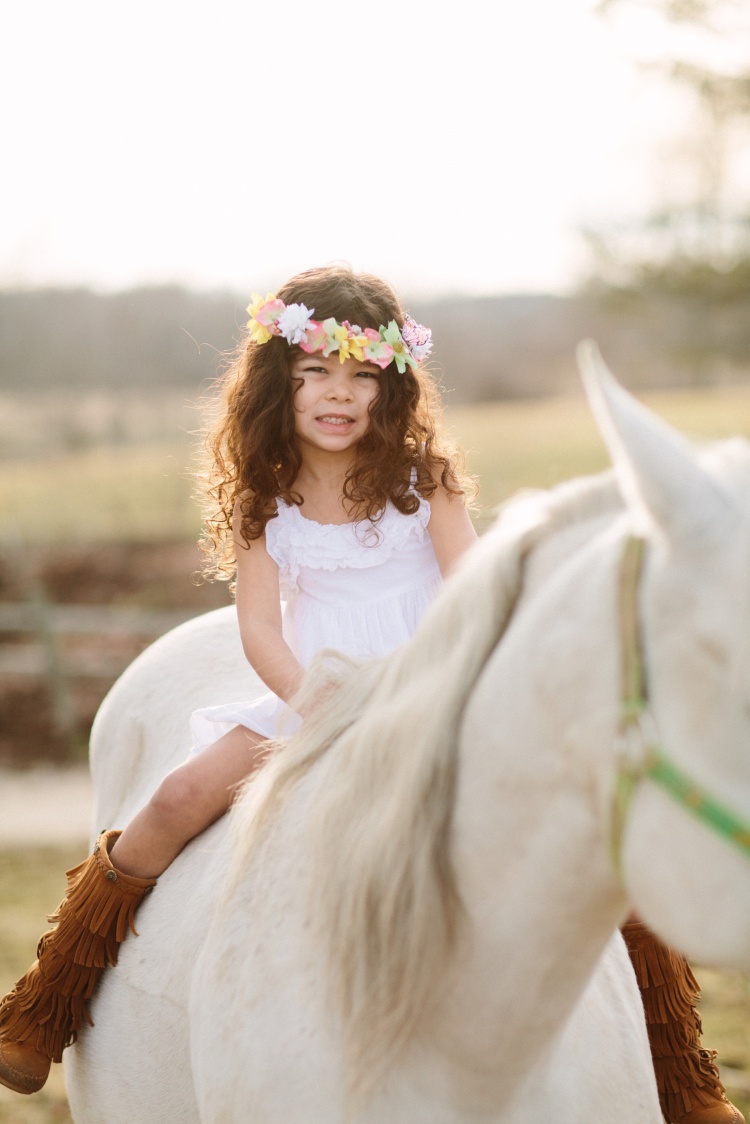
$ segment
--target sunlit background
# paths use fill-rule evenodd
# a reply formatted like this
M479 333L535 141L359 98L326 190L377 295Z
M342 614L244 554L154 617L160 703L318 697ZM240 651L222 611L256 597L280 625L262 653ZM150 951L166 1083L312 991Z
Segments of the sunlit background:
M447 423L462 442L482 487L481 530L498 502L522 486L541 486L606 465L606 457L580 394L573 352L579 339L594 335L618 376L685 432L697 439L750 431L750 14L747 0L502 0L285 3L70 0L23 0L0 11L0 118L0 768L0 801L0 867L19 871L18 841L31 833L55 848L87 831L73 789L21 794L19 768L63 766L74 789L94 710L114 678L149 641L180 619L228 602L227 589L195 584L199 515L190 498L191 447L220 354L236 338L251 291L271 289L296 271L337 259L385 276L435 334L435 367L446 389ZM707 975L708 1026L731 1072L736 1103L750 1105L750 997L747 980ZM29 907L29 934L20 936L0 910L0 963L9 979L21 970L44 900ZM28 1122L67 1119L60 1086L29 1109ZM0 1090L0 1121L16 1119ZM13 886L47 877L41 857L33 874Z
M4 108L0 280L5 286L88 285L110 289L165 282L238 289L274 283L313 263L340 258L387 276L409 295L569 290L587 271L579 230L638 214L672 194L669 165L679 143L690 141L685 99L633 62L661 62L675 49L704 61L730 61L737 44L667 25L643 4L623 2L605 18L589 0L444 4L391 0L372 5L330 0L318 5L231 0L205 5L139 0L120 6L85 0L67 4L32 0L5 8L0 91Z
M122 8L86 1L71 5L52 3L17 5L10 18L2 78L7 172L3 178L2 279L6 285L89 284L110 288L166 281L235 288L273 284L301 268L337 257L386 275L411 293L482 292L569 287L581 267L576 226L648 196L649 160L638 140L651 102L626 57L625 44L582 1L446 5L388 0L377 5L328 2L320 6L225 1L209 6L139 0Z

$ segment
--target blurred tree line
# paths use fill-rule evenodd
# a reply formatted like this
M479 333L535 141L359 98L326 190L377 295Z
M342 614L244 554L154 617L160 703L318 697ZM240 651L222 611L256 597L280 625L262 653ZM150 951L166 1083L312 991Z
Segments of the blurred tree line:
M158 287L106 294L83 290L0 291L0 388L16 391L177 388L206 390L223 362L223 356L232 350L247 319L242 298L230 293L199 293L176 287ZM434 365L441 373L453 401L468 401L548 394L575 382L574 348L578 339L593 328L579 302L557 296L531 296L472 298L460 297L408 305L412 314L432 328L435 342Z
M225 293L193 293L174 285L103 294L86 289L44 289L0 292L0 387L10 390L78 390L96 388L194 387L210 375L217 348L230 348L240 303Z
M578 389L574 347L584 337L596 337L616 372L633 387L687 385L722 380L738 381L750 363L750 325L746 285L739 294L736 274L714 274L705 266L713 287L709 303L696 269L678 285L665 274L630 287L598 281L583 292L569 296L525 295L472 298L460 297L406 304L413 316L432 328L435 347L432 366L439 372L451 403L553 394ZM202 293L171 286L104 294L81 289L0 292L0 393L111 391L179 390L191 395L206 392L245 324L244 299L230 293ZM726 301L718 300L720 278L728 285Z
M750 356L750 79L750 8L745 0L600 0L598 11L604 18L636 20L642 46L638 61L644 74L681 97L682 122L660 156L661 196L651 210L603 230L587 232L594 264L588 290L601 306L638 327L639 331L662 342L665 355L695 383L740 375Z

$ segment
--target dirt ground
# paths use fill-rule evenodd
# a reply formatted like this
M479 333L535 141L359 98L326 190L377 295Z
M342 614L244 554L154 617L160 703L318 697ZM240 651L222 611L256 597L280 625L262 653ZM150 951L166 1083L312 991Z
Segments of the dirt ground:
M0 769L0 846L55 845L80 842L85 847L89 834L92 799L91 782L87 767L79 766L65 769L47 767L39 767L22 772L8 769Z

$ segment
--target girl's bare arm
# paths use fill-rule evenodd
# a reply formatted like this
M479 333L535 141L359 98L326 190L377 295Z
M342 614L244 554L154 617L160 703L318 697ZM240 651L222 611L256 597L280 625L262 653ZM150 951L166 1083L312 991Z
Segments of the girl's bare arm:
M435 554L443 577L447 577L452 571L460 558L477 540L477 535L469 516L462 496L450 493L440 484L430 498L431 513L428 527Z
M235 510L234 537L237 565L236 604L243 650L249 662L266 685L286 702L295 694L301 684L303 669L283 638L278 566L267 552L265 535L251 543L249 547L239 534L239 516Z

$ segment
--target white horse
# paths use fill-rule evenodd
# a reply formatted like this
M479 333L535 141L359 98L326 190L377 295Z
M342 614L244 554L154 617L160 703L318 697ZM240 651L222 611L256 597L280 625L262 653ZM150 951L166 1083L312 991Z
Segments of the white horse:
M661 1121L640 1000L618 927L632 906L667 940L702 962L750 969L750 864L741 848L750 802L750 446L737 440L697 453L601 372L589 374L590 396L615 462L615 472L514 502L451 579L411 642L384 663L320 673L341 676L335 695L249 786L230 816L193 842L166 872L138 915L139 938L125 941L117 968L106 973L92 1008L95 1023L66 1054L70 1103L78 1124L192 1124L491 1124L657 1124ZM92 743L97 827L124 825L166 771L181 759L191 709L260 689L243 659L232 608L181 626L142 655L115 686L98 715ZM708 824L651 777L618 781L618 745L632 777L647 765L631 707L623 718L620 673L636 671L642 648L658 741L672 762L713 797ZM634 530L647 539L644 574L622 577L623 544ZM620 833L613 812L614 793L625 794Z

